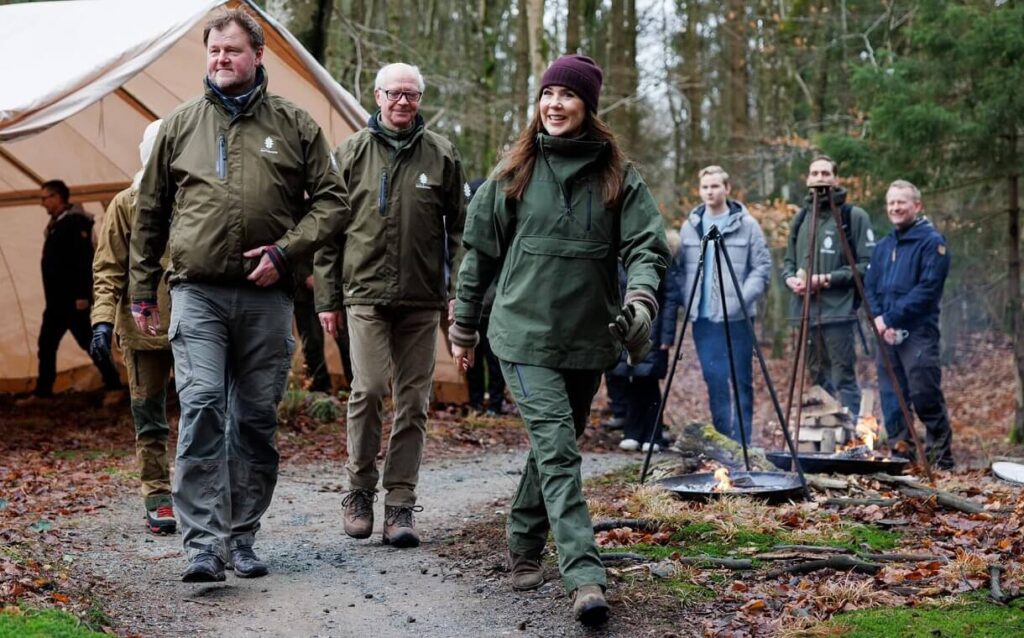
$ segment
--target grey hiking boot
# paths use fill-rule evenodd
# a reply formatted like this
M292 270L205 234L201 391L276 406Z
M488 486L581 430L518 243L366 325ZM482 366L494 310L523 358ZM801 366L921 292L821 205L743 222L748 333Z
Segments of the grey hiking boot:
M510 551L508 555L511 573L512 585L513 589L520 591L525 591L535 589L543 585L544 581L543 568L539 558L536 559L514 553Z
M192 560L182 576L182 581L187 583L210 582L218 582L225 581L224 564L220 557L208 552L198 553Z
M359 539L365 539L371 535L374 522L373 504L378 497L373 490L355 489L349 492L342 502L344 509L344 531L348 536Z
M265 576L269 573L269 569L266 563L260 560L254 552L252 546L246 545L241 545L231 549L231 557L234 571L236 576L242 578L253 578Z
M416 547L420 544L420 540L416 532L414 512L419 512L423 510L422 506L395 506L385 505L385 523L383 533L383 543L398 548L407 548Z
M583 624L590 627L595 627L603 624L608 620L609 608L604 595L602 587L598 585L582 585L573 593L574 599L573 612L576 619Z

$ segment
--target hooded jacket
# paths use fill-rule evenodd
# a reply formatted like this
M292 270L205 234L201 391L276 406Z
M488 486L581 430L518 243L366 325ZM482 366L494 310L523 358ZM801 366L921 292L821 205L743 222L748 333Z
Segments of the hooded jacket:
M938 331L941 299L951 260L944 238L926 218L921 217L905 230L896 229L879 241L872 254L865 284L865 290L872 312L877 316L882 316L888 327L910 330L927 325Z
M740 305L740 294L751 317L756 316L758 302L770 285L772 264L770 252L762 229L743 204L734 200L727 200L728 216L718 228L724 237L723 242L741 287L737 293L723 259L722 270L725 280L726 304L731 321L744 320ZM710 229L703 226L703 218L707 207L702 204L692 210L681 229L681 249L673 268L675 291L679 304L685 311L697 272L702 234ZM716 275L712 280L712 298L709 304L710 320L716 322L725 321L721 302L722 288ZM690 319L696 321L704 288L703 284L695 291ZM705 258L714 260L714 250L708 250Z
M170 321L162 321L156 335L148 335L139 331L132 317L128 295L128 281L129 249L138 193L134 188L128 188L118 193L108 206L98 238L98 242L92 265L94 280L94 302L91 312L91 324L112 323L121 347L136 350L168 350L167 327ZM165 279L161 279L158 291L159 308L169 317L170 299ZM166 257L161 263L166 266Z
M458 152L449 140L425 128L422 117L417 116L414 129L397 152L393 151L374 114L365 128L346 139L336 150L337 161L351 202L352 220L317 253L314 268L317 312L340 310L343 305L375 305L444 308L454 289L445 271L457 272L469 188L464 179Z
M180 106L164 119L142 178L138 208L131 239L131 300L154 302L162 270L161 259L169 244L169 284L186 281L254 285L245 279L259 261L242 257L245 251L273 243L292 264L305 257L330 236L340 231L349 216L348 200L326 137L310 115L286 100L267 92L267 72L260 66L256 88L238 114L232 115L207 81L205 94ZM282 285L290 285L290 277L281 277Z
M811 297L809 322L813 325L856 321L856 313L854 302L856 293L852 270L842 248L842 229L837 227L828 201L820 201L817 213L817 233L812 245L810 236L812 223L810 215L798 213L794 218L794 222L802 216L803 220L795 234L791 225L781 276L783 280L796 276L798 270L806 270L808 253L811 245L815 247L814 274L831 274L830 287L821 289ZM850 215L851 234L855 245L857 270L864 277L875 243L875 237L868 214L861 208L853 206ZM803 297L793 294L790 307L790 318L799 322L802 312ZM839 188L834 191L833 199L837 212L846 201L846 190ZM809 210L812 204L809 194L804 210Z
M92 264L94 248L92 234L94 223L93 217L76 204L49 222L46 228L41 260L41 267L46 309L61 312L74 310L76 300L92 300Z
M503 361L563 369L605 370L618 359L622 346L607 330L622 305L617 272L620 258L626 270L628 291L642 292L653 299L669 261L663 221L655 201L635 168L628 166L618 207L611 210L604 205L599 170L607 158L607 143L582 139L567 139L540 134L537 138L537 158L529 184L519 202L504 194L505 183L489 179L479 190L470 206L464 238L466 253L460 269L455 317L459 324L478 327L487 288L497 277L497 290L488 330L492 350Z

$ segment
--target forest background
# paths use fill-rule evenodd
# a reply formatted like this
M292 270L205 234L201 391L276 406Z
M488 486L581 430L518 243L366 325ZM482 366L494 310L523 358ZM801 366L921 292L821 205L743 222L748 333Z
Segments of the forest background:
M894 178L910 179L923 190L926 213L947 238L954 261L942 307L943 355L951 363L969 346L964 333L1001 332L1012 336L1018 403L1010 438L1024 441L1024 315L1021 303L1019 178L1022 171L1021 139L1024 125L1024 6L1015 0L485 0L270 0L266 9L284 22L362 104L372 111L375 72L384 64L402 60L421 67L428 86L421 109L430 127L456 142L468 177L485 176L531 116L541 72L560 53L577 52L593 56L606 71L600 114L610 123L656 195L670 224L679 225L698 200L696 172L707 164L720 164L733 176L733 196L746 202L765 230L780 266L790 220L807 194L803 177L812 155L824 151L840 162L840 177L852 200L870 212L878 237L891 229L884 212L885 189ZM788 294L775 276L764 315L762 339L780 356L792 330L787 316Z

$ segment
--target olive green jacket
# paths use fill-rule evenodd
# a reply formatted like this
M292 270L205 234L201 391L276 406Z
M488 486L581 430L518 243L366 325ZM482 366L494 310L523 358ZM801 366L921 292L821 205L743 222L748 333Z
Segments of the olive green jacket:
M367 127L346 139L335 152L351 203L352 216L347 228L317 252L315 263L316 308L319 312L338 310L344 305L372 305L443 308L455 290L451 281L461 259L461 245L468 191L457 150L449 140L424 128L422 118L418 116L414 131L401 149L393 153L374 115L370 117Z
M462 325L478 326L488 285L497 277L497 290L488 331L493 352L504 361L556 368L601 370L613 365L621 353L621 344L608 330L622 304L617 268L620 258L627 271L627 291L642 291L654 297L670 260L663 221L657 205L634 166L628 167L619 206L614 209L605 208L598 171L607 159L607 143L538 135L538 156L530 182L520 202L505 195L505 184L488 179L470 204L464 241L466 252L459 274L455 320Z
M207 83L207 93L178 107L163 122L141 182L138 212L132 234L131 295L132 301L153 301L161 274L160 258L169 242L169 283L188 281L243 284L259 260L242 257L245 251L274 243L284 254L286 263L302 259L343 226L349 215L347 196L327 140L317 123L303 110L284 99L267 93L267 73L261 70L261 82L239 114L233 117ZM291 277L282 277L283 286L292 284Z
M854 303L856 292L852 268L845 256L842 246L842 229L838 229L828 202L823 200L819 205L814 254L814 274L831 274L830 286L811 296L809 319L811 325L819 325L854 321L857 315ZM811 232L812 220L809 213L804 216L795 234L791 225L781 274L783 281L796 275L799 270L807 270L808 249L811 244ZM858 273L863 278L866 273L875 244L875 239L868 213L861 208L853 206L850 212L850 223ZM791 294L790 317L792 321L799 321L802 313L803 297ZM837 212L845 202L846 191L840 188L833 195ZM805 207L808 211L812 205L809 200ZM799 212L794 222L801 216Z
M107 207L93 260L93 305L91 311L91 324L112 323L121 347L134 350L165 350L169 348L166 334L170 309L170 300L166 282L161 280L158 290L159 309L163 313L158 335L149 335L139 332L131 314L128 296L129 262L129 250L132 225L134 220L138 193L131 187L118 193ZM166 258L161 262L166 266Z

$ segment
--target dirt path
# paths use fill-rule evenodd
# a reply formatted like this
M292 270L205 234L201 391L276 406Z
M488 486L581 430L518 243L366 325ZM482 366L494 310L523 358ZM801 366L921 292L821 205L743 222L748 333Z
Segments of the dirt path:
M378 503L375 536L362 542L343 535L340 521L342 476L340 467L294 466L284 468L255 549L271 564L271 576L252 580L236 579L229 570L227 582L213 586L187 585L178 580L184 564L179 537L157 538L143 532L137 498L127 497L111 505L107 513L78 519L74 546L82 551L72 556L78 568L102 579L97 595L119 623L122 632L164 636L489 636L566 636L589 635L570 619L570 603L558 580L528 594L516 594L507 586L507 574L481 575L479 571L463 573L457 556L445 552L453 532L466 522L502 509L518 481L524 454L516 452L437 462L423 466L420 494L424 510L418 517L425 543L416 550L394 550L379 543L383 503ZM636 459L615 454L584 456L584 475L600 474ZM614 621L597 635L630 635L629 627L618 627Z

